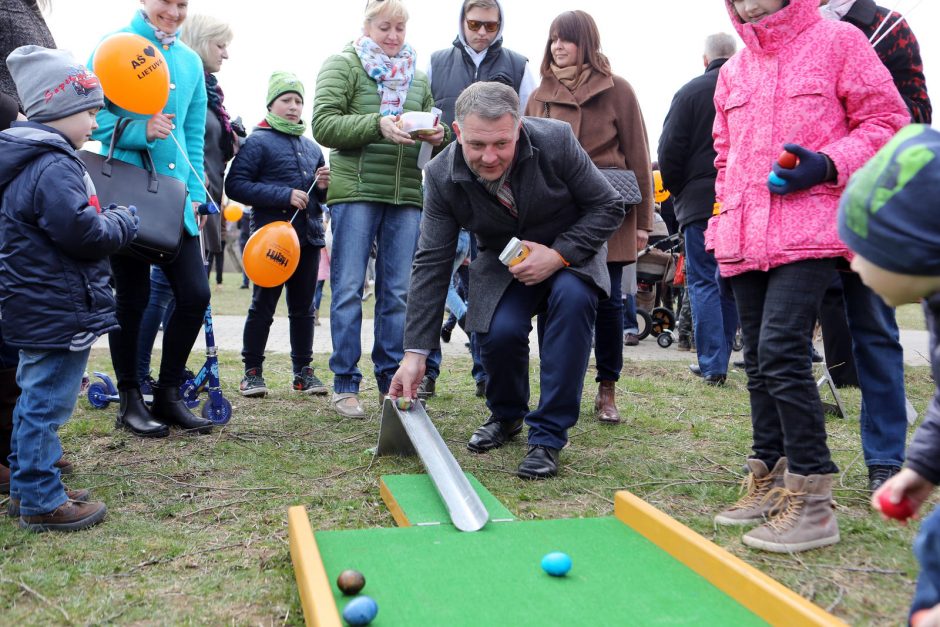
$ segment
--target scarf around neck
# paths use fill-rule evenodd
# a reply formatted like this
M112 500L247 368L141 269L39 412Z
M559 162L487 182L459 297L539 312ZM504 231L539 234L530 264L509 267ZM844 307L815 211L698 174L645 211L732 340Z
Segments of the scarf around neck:
M364 35L352 43L367 75L376 82L381 101L380 108L380 115L397 115L402 113L409 88L414 78L415 66L415 52L407 42L395 57L389 58L375 41Z
M233 142L236 141L229 116L224 106L224 94L218 83L217 77L209 72L205 72L205 79L209 110L213 112L218 119L223 129L220 139L220 146L227 161L234 156Z
M827 5L820 7L820 12L824 18L837 21L842 20L845 16L852 8L856 1L857 0L829 0Z
M557 79L570 91L574 91L588 80L592 73L591 66L585 65L580 73L577 72L578 68L574 65L562 68L552 63L550 69Z
M276 115L269 111L264 120L258 127L264 128L265 124L277 131L294 136L302 136L306 130L306 123L302 121L298 123L293 123L286 119Z
M174 44L178 36L180 31L170 34L164 32L155 26L152 22L144 9L140 9L139 12L144 20L153 30L156 38L161 44L169 46Z

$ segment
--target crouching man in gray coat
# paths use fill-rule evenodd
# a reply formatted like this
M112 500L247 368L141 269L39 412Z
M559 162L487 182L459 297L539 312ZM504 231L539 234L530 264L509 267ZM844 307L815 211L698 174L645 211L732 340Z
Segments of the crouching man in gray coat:
M476 236L480 254L470 266L468 330L478 332L484 368L488 374L486 400L491 416L471 437L467 448L480 454L499 447L521 431L523 420L529 425L528 450L516 474L525 479L547 478L557 474L558 454L567 441L567 430L577 422L591 346L592 328L598 300L610 294L605 242L620 227L624 214L619 196L583 151L568 124L548 119L520 118L518 96L509 86L493 82L478 82L468 87L456 100L454 128L459 144L451 144L425 168L424 205L420 238L411 276L404 337L405 357L391 384L388 396L414 398L424 374L427 354L439 346L439 329L460 227ZM534 315L547 314L541 348L540 395L537 409L529 411L529 336ZM530 250L528 258L510 268L501 263L498 256L513 236L519 238Z

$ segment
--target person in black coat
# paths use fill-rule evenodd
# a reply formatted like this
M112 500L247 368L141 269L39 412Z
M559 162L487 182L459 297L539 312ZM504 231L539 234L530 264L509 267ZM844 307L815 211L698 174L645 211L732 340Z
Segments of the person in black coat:
M244 330L242 354L246 372L240 384L241 395L248 397L264 397L268 391L262 372L265 346L282 288L286 285L293 375L292 390L308 394L328 394L328 389L316 376L311 366L314 329L313 299L317 280L320 250L325 244L320 203L324 202L330 179L330 170L319 147L311 140L302 136L307 127L300 119L303 104L304 86L294 75L286 72L276 72L271 76L268 92L268 116L256 127L234 159L225 183L228 198L251 206L251 233L274 221L291 221L300 242L300 256L297 268L284 284L266 288L255 285L252 300ZM307 196L315 189L314 197Z

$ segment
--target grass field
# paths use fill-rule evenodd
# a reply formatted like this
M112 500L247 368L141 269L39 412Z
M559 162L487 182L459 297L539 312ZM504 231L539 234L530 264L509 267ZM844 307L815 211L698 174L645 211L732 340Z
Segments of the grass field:
M325 397L298 397L288 392L289 368L266 372L274 394L262 401L239 398L235 389L242 366L235 351L221 354L224 391L235 407L235 418L225 427L203 437L177 435L158 441L141 440L113 430L115 406L94 411L81 399L73 419L62 430L63 443L77 470L68 485L88 488L110 508L106 523L81 533L32 535L0 519L0 625L96 624L302 624L302 617L287 546L286 508L297 503L309 508L313 529L344 529L395 525L378 494L379 475L423 472L417 459L372 458L378 430L378 406L374 387L362 390L369 418L363 421L341 419L330 411ZM741 544L738 531L712 527L712 514L736 498L749 442L748 402L742 374L735 372L724 389L706 388L679 363L626 363L617 398L627 422L610 428L592 420L593 375L586 384L581 420L571 433L571 446L562 453L562 472L557 480L529 483L513 476L525 446L519 441L486 455L473 455L464 448L468 436L487 416L482 400L474 398L469 359L447 361L428 411L459 462L521 519L609 516L614 490L628 489L852 624L902 624L917 572L910 548L915 529L882 522L869 508L864 465L861 460L857 421L830 419L830 443L842 471L835 492L843 541L835 547L789 557L752 552ZM929 369L913 368L907 371L908 394L922 412L933 391ZM106 353L95 350L89 369L111 370ZM858 393L846 392L848 403L857 412ZM326 373L326 356L317 356L317 370ZM538 394L537 370L533 366L532 395Z

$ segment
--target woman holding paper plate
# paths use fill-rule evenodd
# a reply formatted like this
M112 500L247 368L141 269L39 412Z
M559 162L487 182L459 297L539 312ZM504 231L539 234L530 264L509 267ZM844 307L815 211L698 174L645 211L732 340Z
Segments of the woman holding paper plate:
M264 226L277 222L291 222L301 246L296 268L283 284L263 287L250 271L251 239L245 249L245 266L254 284L252 299L243 333L243 357L245 373L240 385L240 393L247 397L264 397L268 391L262 369L265 346L282 288L286 286L293 377L291 390L305 394L326 394L329 390L316 376L311 366L314 331L314 298L321 249L325 243L320 203L325 199L330 180L330 170L319 147L305 136L306 125L301 119L305 92L303 83L290 72L276 71L270 77L266 99L268 115L252 132L232 163L224 186L229 198L253 207L250 228L253 235Z
M161 266L169 281L177 304L164 333L159 376L153 388L154 399L150 410L143 403L137 371L138 339L143 312L148 303L150 290L150 264L135 257L116 255L110 258L116 292L117 314L120 330L109 334L109 343L120 399L117 426L141 437L162 437L168 435L168 425L202 433L211 432L212 422L192 414L180 398L179 389L187 359L201 328L210 293L200 249L197 207L206 200L203 169L204 137L208 102L202 61L196 53L179 40L179 32L187 16L188 0L138 0L139 6L129 25L117 32L136 34L148 40L165 58L170 75L169 97L162 111L144 119L109 105L97 113L98 128L91 136L102 143L102 151L106 153L118 122L123 118L132 118L117 140L115 158L142 167L142 151L149 149L158 173L177 178L186 184L188 192L180 250L175 259Z
M417 245L422 204L421 173L418 160L422 141L438 149L445 143L449 132L440 124L402 128L402 113L431 111L433 99L425 73L415 70L415 51L405 42L408 13L401 0L368 1L362 33L340 53L327 59L318 75L313 120L313 137L322 145L331 148L332 183L328 193L333 239L331 274L332 298L330 316L333 345L330 367L334 374L332 404L340 416L362 418L365 414L359 399L362 308L363 283L372 243L377 241L373 362L381 402L402 357L406 297L412 261Z

